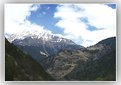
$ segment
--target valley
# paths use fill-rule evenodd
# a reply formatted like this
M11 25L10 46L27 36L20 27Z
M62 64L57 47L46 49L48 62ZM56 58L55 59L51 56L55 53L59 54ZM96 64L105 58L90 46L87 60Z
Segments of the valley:
M105 39L92 46L86 48L82 46L78 45L72 41L71 40L55 36L43 33L44 34L39 34L37 35L29 33L24 36L20 38L19 36L15 35L10 36L8 40L9 40L10 43L12 43L25 53L25 54L30 55L29 57L31 58L39 64L43 69L57 81L115 81L116 79L116 37L113 37ZM20 62L19 60L15 62Z

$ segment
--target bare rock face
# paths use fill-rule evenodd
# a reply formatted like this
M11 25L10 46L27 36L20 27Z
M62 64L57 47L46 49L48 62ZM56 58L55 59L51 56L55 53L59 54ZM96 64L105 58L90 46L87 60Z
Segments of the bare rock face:
M18 33L20 34L14 34L9 37L8 40L19 48L25 53L31 55L33 59L34 59L39 63L46 69L47 66L45 60L50 57L51 57L50 59L54 58L50 56L57 54L56 53L62 49L68 49L72 50L73 49L78 49L83 48L85 47L76 44L71 40L64 38L56 36L46 33L30 32L26 31L28 32ZM49 62L50 61L46 62L49 63Z

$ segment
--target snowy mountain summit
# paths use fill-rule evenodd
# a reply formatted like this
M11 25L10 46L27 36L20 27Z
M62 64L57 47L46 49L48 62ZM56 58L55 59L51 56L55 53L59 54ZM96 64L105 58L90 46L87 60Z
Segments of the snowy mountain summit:
M40 32L42 31L35 31L37 30L31 31L25 30L25 31L13 34L8 38L9 42L13 43L15 45L19 48L25 53L31 55L33 59L37 60L40 64L45 64L41 61L44 61L42 60L52 55L54 55L59 52L59 51L63 49L67 49L71 50L83 48L83 46L78 45L71 40L57 36L53 35L50 33L44 31ZM51 59L54 57L50 57Z
M19 39L22 40L28 37L35 38L39 38L37 39L41 38L46 39L44 40L49 39L50 34L45 32L41 32L36 30L24 30L24 31L12 34L9 38L8 36L8 40L11 42L15 40L15 39Z
M49 41L54 43L55 42L70 42L70 44L76 44L74 42L68 39L63 38L58 36L53 35L50 33L44 31L32 30L25 30L21 32L20 32L10 35L10 37L8 37L9 42L12 42L17 39L18 40L23 40L29 37L29 38L36 39L41 39L43 41Z

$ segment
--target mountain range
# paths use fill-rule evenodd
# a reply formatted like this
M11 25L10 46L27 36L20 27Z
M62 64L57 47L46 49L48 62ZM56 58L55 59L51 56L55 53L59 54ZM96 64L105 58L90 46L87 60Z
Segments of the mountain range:
M62 49L70 49L70 50L83 48L83 46L78 45L71 40L56 36L50 34L45 32L41 33L37 31L32 32L30 31L25 31L21 33L17 33L12 35L8 38L8 40L19 48L25 53L31 55L33 59L34 59L39 63L43 65L45 65L45 63L43 63L43 60L50 57L51 55L55 55L56 53ZM44 68L46 67L44 66L43 66Z
M11 54L11 57L6 57L6 66L7 70L5 71L9 71L10 66L9 65L8 63L11 63L14 67L14 71L16 71L16 75L20 76L18 70L17 70L15 65L11 62L15 62L20 65L20 69L19 71L24 75L23 80L27 80L26 78L28 78L28 80L41 80L37 77L40 75L41 77L41 73L39 74L39 73L41 70L47 75L47 80L70 81L115 81L116 79L116 37L113 37L105 39L92 46L86 48L82 46L78 45L71 40L46 33L47 32L41 33L36 31L32 32L28 31L24 31L24 32L11 35L8 39L8 42L6 39L6 49L10 48L7 50L6 51L6 56L8 56L7 54ZM26 77L26 72L24 73L22 73L23 70L28 72L29 74L29 71L33 73L34 73L33 67L30 66L33 66L34 64L34 67L39 68L37 72L35 72L36 78L34 79L35 76L32 74L32 79L30 79L31 76ZM24 58L25 57L16 57L20 55L21 56L21 54L18 53L18 51L22 52L22 55L28 55L27 60L26 62ZM9 75L10 77L9 72L7 72L6 72L7 76L6 79ZM12 80L21 80L21 78L19 79L15 78ZM17 50L13 53L11 52L15 50ZM21 62L24 63L21 65L20 61ZM11 76L15 74L11 73ZM12 49L11 47L8 47L12 45ZM42 80L46 80L46 78L44 79L42 79ZM30 68L27 70L25 67L26 68ZM28 63L29 65L30 67L28 67ZM29 62L34 62L32 63ZM21 67L24 67L24 69L23 68Z
M80 49L71 51L72 50L64 50L60 51L57 55L55 55L53 60L50 65L48 69L47 68L48 73L52 75L55 79L60 80L71 80L76 81L74 80L82 81L99 80L97 81L103 80L108 81L115 80L116 73L115 75L116 69L116 59L115 42L115 37L111 37L113 38L104 39L106 40L101 41L95 45L91 46L87 48Z

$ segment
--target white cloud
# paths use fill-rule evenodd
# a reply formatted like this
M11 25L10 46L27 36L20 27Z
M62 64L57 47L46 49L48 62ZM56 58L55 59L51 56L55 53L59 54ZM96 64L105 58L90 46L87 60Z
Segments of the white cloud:
M60 19L56 24L56 26L61 27L63 30L64 28L64 37L71 39L78 43L81 38L83 41L81 42L80 40L81 45L86 46L92 45L95 44L101 40L109 37L116 36L116 9L113 9L107 6L108 5L98 4L75 4L73 5L65 4L63 5L59 5L57 8L57 10L54 15L55 18L60 18ZM80 20L80 18L86 17L88 20L88 24L92 25L90 26L94 26L99 30L91 31L86 28L88 27L86 23Z
M62 4L57 7L57 11L54 13L54 17L60 19L56 24L56 26L61 27L63 30L64 28L64 35L58 34L53 34L56 35L70 39L71 39L77 43L83 45L83 46L87 46L95 44L101 40L116 35L116 9L113 9L107 6L108 5L98 4L75 4L71 5L67 4ZM41 5L23 4L5 4L5 34L9 35L14 33L19 32L26 30L32 30L45 31L51 34L52 32L48 30L44 30L46 29L42 26L35 24L32 23L25 18L29 17L31 15L31 11L36 11L40 6ZM88 19L88 24L92 25L90 26L95 26L95 27L100 30L90 31L86 28L88 27L86 23L80 20L80 18L82 18L85 17Z
M98 4L93 5L95 4L89 4L88 6L84 4L83 5L79 5L77 6L86 10L83 12L83 15L88 18L89 22L89 24L90 24L98 28L101 28L112 29L116 28L116 10L111 8L112 7L106 6L108 5ZM82 13L81 11L80 13Z
M29 15L30 17L31 11L36 11L39 7L39 5L25 4L5 4L5 34L13 34L19 32L21 32L25 30L32 30L45 31L51 33L51 31L47 30L45 30L43 26L40 26L36 24L31 23L31 22L26 19Z
M31 5L30 7L30 11L36 11L39 7L40 9L40 5L38 4L34 4L36 5Z

